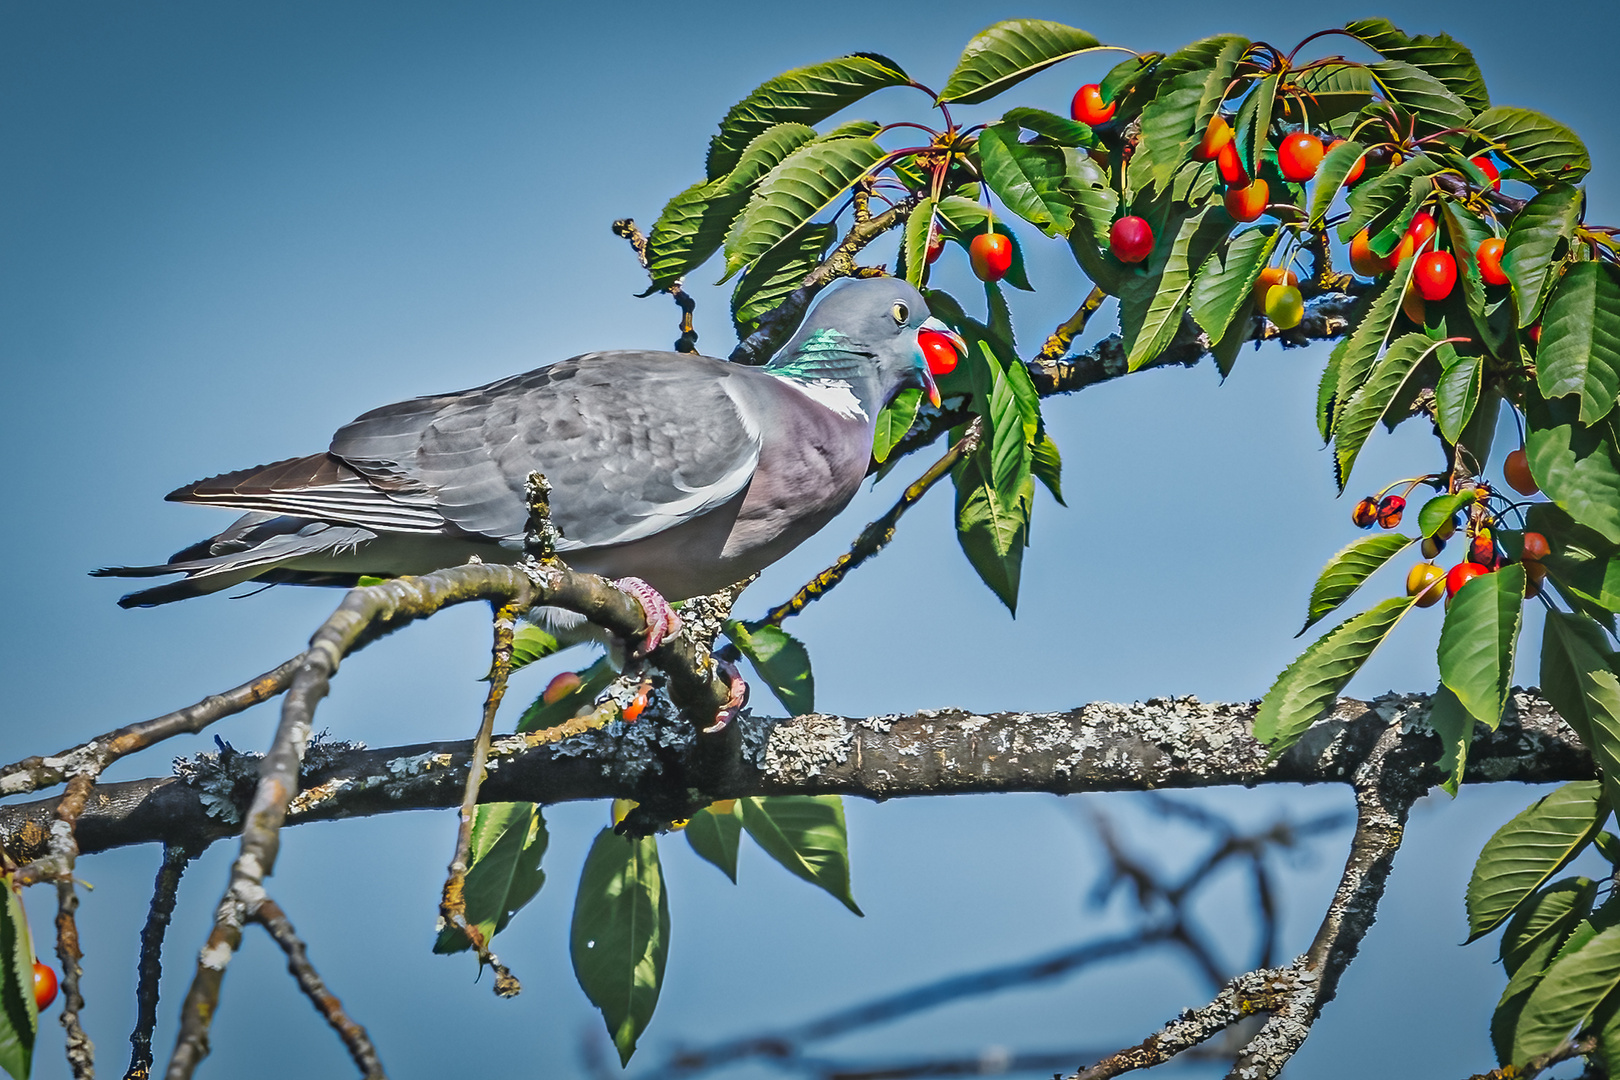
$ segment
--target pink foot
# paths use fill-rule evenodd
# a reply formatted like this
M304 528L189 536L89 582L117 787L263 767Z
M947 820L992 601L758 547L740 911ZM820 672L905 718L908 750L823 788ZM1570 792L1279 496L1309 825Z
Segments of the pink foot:
M681 625L679 616L659 592L643 580L633 577L624 577L613 582L618 588L636 598L642 607L647 628L644 641L634 654L639 657L649 655L668 637L678 632Z
M723 730L741 711L748 699L750 689L735 664L717 656L715 662L727 679L730 689L730 694L727 702L718 712L712 725L703 729L704 733L713 733Z

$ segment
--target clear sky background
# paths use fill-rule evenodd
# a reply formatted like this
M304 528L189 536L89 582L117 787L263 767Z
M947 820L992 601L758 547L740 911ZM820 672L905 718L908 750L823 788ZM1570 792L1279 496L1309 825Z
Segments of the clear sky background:
M1353 16L1384 13L1412 32L1450 31L1475 49L1495 100L1549 111L1584 134L1592 153L1591 220L1617 218L1612 75L1601 55L1620 34L1620 8L1596 1L1542 8L1391 1L1382 8L1187 2L1123 5L935 3L922 10L852 4L597 4L255 3L0 3L0 459L7 463L6 618L0 626L0 758L47 752L234 684L295 653L339 594L288 588L127 613L113 605L124 584L85 577L97 565L150 562L226 524L225 513L161 503L164 492L201 476L321 449L339 424L386 401L473 385L590 349L666 347L676 334L673 304L633 298L646 281L609 221L628 214L649 228L666 199L700 177L707 136L732 102L778 71L857 50L882 51L937 87L974 31L1016 14L1059 19L1143 51L1229 30L1283 44ZM1211 367L1134 376L1045 406L1066 463L1067 510L1039 494L1017 621L978 583L956 546L943 489L907 517L891 550L790 626L812 648L820 709L858 715L939 706L1034 709L1190 693L1211 701L1257 698L1298 651L1304 599L1323 561L1354 535L1314 432L1311 403L1326 349L1247 351L1224 386ZM767 1029L957 971L1033 957L1107 932L1121 916L1082 905L1099 857L1070 799L994 796L848 805L859 920L748 848L735 889L673 836L663 844L675 924L664 996L631 1075L675 1046ZM395 1076L577 1074L581 1039L601 1027L568 970L566 930L579 863L607 809L597 803L551 810L550 884L498 943L528 989L514 1002L496 1000L468 957L430 956L437 891L454 836L451 815L421 813L288 831L272 887ZM1518 787L1426 801L1416 813L1379 922L1290 1076L1465 1075L1492 1065L1484 1023L1502 985L1492 943L1463 948L1462 884L1482 841L1535 793ZM954 1007L824 1048L839 1055L894 1057L1128 1045L1209 992L1176 962L1105 967L1058 984ZM487 655L487 617L469 606L387 639L344 665L317 725L376 746L472 735ZM293 988L270 941L254 932L229 972L205 1077L348 1076L343 1050ZM109 1076L127 1057L137 940L159 852L144 847L84 860L87 1023ZM166 956L159 1063L235 844L220 844L188 872ZM755 616L825 564L927 464L914 461L750 588L739 610ZM1064 249L1026 236L1036 295L1013 297L1025 352L1071 311L1087 286ZM1432 690L1439 608L1407 620L1350 691ZM1289 872L1285 904L1289 954L1307 944L1342 860L1344 835ZM1350 497L1436 466L1434 440L1413 424L1364 452ZM1278 789L1204 796L1248 822L1349 804L1341 790ZM978 112L1031 103L1056 111L1113 62L1105 55L1070 62ZM733 345L716 268L695 274L701 348L723 356ZM1193 857L1185 834L1138 814L1135 840L1170 865ZM896 88L857 106L851 116L929 120L924 97ZM1249 902L1234 885L1205 911L1239 956ZM243 749L267 746L276 714L262 707L213 729ZM212 749L211 732L119 765L112 779L165 772L171 755ZM53 1009L43 1029L37 1076L66 1076ZM935 278L976 306L964 259L949 255ZM49 935L49 896L29 896L36 934ZM555 665L520 676L514 698L534 695ZM1400 588L1393 570L1368 587L1369 602ZM1539 619L1520 645L1533 681ZM1135 814L1126 796L1098 804ZM1111 305L1090 336L1113 329Z

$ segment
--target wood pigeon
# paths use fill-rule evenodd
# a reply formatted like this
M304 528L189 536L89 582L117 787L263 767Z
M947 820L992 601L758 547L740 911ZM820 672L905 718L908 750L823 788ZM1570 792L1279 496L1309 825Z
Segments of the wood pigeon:
M902 280L880 277L841 282L823 294L793 338L763 367L742 366L691 354L642 351L592 352L459 393L419 398L370 411L336 432L327 451L199 480L168 495L168 500L250 510L222 533L179 551L164 565L99 569L97 576L136 577L184 574L184 579L125 595L121 607L153 606L251 582L352 586L361 575L422 574L478 558L510 563L521 557L528 512L524 491L531 470L550 480L552 520L562 534L557 551L572 568L617 579L647 608L651 649L673 621L664 602L713 592L759 571L817 532L851 500L867 472L877 415L901 388L918 387L939 402L923 346L966 352L962 340L929 314L922 294Z

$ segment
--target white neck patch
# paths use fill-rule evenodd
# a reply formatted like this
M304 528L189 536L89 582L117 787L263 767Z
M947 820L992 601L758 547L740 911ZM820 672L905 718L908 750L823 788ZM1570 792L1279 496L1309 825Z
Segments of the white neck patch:
M803 379L780 376L772 376L796 389L817 403L845 419L866 421L870 419L848 381L835 379Z

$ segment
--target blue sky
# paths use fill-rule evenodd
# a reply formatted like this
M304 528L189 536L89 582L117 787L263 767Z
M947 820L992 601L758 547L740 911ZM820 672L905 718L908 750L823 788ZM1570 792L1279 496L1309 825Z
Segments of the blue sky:
M1496 101L1540 108L1577 127L1592 148L1591 218L1615 220L1613 92L1603 63L1568 57L1569 43L1613 42L1620 19L1612 4L1561 4L1556 27L1501 5L1393 3L1381 9L1190 3L1109 6L930 4L927 14L857 4L607 4L567 12L536 4L0 3L0 354L12 527L1 532L10 616L0 628L0 757L46 752L232 684L294 653L338 594L292 588L126 613L92 566L153 560L225 524L223 513L161 503L163 493L200 476L321 449L334 428L375 404L475 384L590 349L665 347L675 334L672 304L633 298L645 279L608 223L627 214L650 226L664 200L699 177L708 134L729 105L775 72L854 50L882 51L937 86L972 33L1004 16L1056 17L1143 51L1226 30L1285 44L1340 18L1384 13L1412 32L1449 30L1475 49ZM1224 386L1210 368L1147 374L1046 405L1066 466L1067 510L1040 496L1017 621L973 578L950 533L950 497L938 492L907 518L892 549L791 626L812 648L821 709L862 714L937 706L1035 709L1186 693L1213 700L1258 697L1301 646L1293 637L1315 572L1352 534L1312 428L1310 405L1324 350L1246 352ZM675 915L670 977L639 1065L671 1046L790 1023L868 994L1057 948L1112 925L1079 903L1098 858L1070 807L1053 798L987 797L849 806L859 921L750 851L735 889L673 839L666 847ZM606 810L593 804L554 810L547 890L501 940L528 989L516 1002L496 1001L465 959L429 956L435 898L454 823L442 813L304 828L288 833L273 887L397 1077L440 1075L470 1059L501 1074L572 1075L593 1016L567 970L566 925L578 863ZM1501 985L1487 944L1461 950L1463 877L1482 840L1532 792L1478 791L1419 809L1380 923L1295 1069L1314 1078L1360 1075L1399 1052L1411 1071L1465 1074L1490 1065L1483 1021ZM895 1055L1130 1043L1206 992L1175 965L1145 963L934 1014L839 1048ZM471 735L486 644L483 614L467 608L387 640L346 664L319 724L376 746ZM229 975L206 1076L346 1075L342 1051L291 987L268 940L253 936ZM108 1069L120 1067L131 1019L135 941L158 853L140 848L84 862L88 1023ZM167 955L162 1050L232 849L221 844L189 873ZM899 476L877 488L748 591L741 609L755 615L825 564L898 493ZM1070 312L1084 284L1065 251L1026 236L1037 293L1013 301L1026 347ZM1351 689L1430 690L1438 609L1409 621ZM1352 486L1370 488L1433 466L1433 440L1405 429L1372 442ZM1289 879L1290 950L1304 947L1342 854L1332 845ZM1285 790L1211 796L1249 821L1343 802L1342 792ZM1074 87L1107 69L1106 53L1034 78L1008 99L1061 111ZM725 303L697 274L699 345L722 356L731 346ZM897 88L851 114L926 121L926 98ZM241 748L266 745L275 714L260 708L217 729ZM206 736L121 764L116 778L164 771L170 756L212 747ZM64 1076L54 1024L46 1025L37 1076ZM1137 833L1167 861L1186 856L1177 833ZM936 281L971 297L966 267L945 262ZM50 921L43 895L28 898L40 934Z

